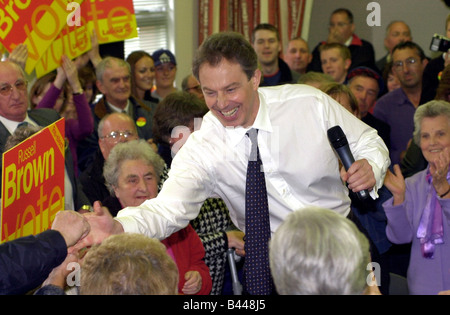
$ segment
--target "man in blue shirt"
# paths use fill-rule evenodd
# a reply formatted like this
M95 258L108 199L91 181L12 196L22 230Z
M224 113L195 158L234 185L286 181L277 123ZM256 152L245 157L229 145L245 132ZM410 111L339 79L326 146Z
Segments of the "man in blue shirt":
M390 140L390 151L391 167L396 164L400 164L403 153L407 148L414 129L414 124L413 119L415 111L420 102L422 87L422 74L428 61L421 47L413 42L405 42L397 45L393 50L392 56L393 60L393 69L397 74L402 87L395 90L381 97L377 102L374 109L373 115L377 118L387 123L391 127Z

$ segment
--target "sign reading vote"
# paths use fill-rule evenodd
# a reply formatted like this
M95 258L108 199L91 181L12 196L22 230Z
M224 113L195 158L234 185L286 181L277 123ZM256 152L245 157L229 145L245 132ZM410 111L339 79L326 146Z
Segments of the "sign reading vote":
M137 27L132 0L41 0L37 1L25 0L11 0L5 4L0 0L0 41L10 53L20 42L26 44L28 48L28 58L25 70L30 74L35 68L37 77L56 69L60 64L62 54L66 55L72 59L91 49L90 35L95 28L100 44L132 38L137 36Z
M50 228L56 213L64 208L65 147L65 125L64 118L61 119L38 132L3 154L2 177L2 192L1 227L1 242L13 240L23 236L40 233Z

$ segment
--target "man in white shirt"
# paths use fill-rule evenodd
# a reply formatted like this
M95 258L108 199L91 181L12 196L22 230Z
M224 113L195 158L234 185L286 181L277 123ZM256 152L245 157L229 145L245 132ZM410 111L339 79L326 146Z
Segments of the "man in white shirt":
M91 225L91 233L85 240L83 245L101 242L106 237L112 234L126 232L135 232L162 239L185 226L196 217L205 199L211 197L221 197L227 205L234 224L245 232L245 192L247 165L249 159L251 144L246 132L251 128L258 129L258 144L265 174L272 234L290 212L308 205L314 205L329 208L345 216L350 212L350 200L343 180L353 192L368 189L372 198L377 198L377 189L382 186L389 160L387 148L375 130L360 121L331 98L314 88L303 85L286 85L268 88L259 88L261 72L258 68L257 56L252 47L241 34L224 32L212 35L202 45L193 64L193 73L201 84L207 105L210 111L204 118L201 128L190 136L173 160L169 176L157 198L145 201L140 207L130 207L120 211L114 220L98 203L94 205L94 213L86 214ZM347 172L340 170L338 158L327 138L327 129L339 124L347 137L350 148L356 160Z

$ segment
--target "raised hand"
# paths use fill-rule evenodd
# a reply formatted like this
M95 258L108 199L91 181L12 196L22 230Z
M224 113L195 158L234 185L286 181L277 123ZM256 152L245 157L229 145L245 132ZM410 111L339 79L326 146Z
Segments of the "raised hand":
M28 50L26 45L24 44L19 44L13 49L7 59L8 60L13 62L17 64L23 69L25 69L26 62L28 57Z
M441 195L448 191L449 187L449 182L448 184L447 176L449 169L450 157L450 153L448 148L444 148L439 154L435 160L429 161L429 170L431 175L433 179L432 182L435 189L438 195Z
M406 184L399 165L397 164L393 166L394 173L388 170L385 177L384 184L393 195L393 205L398 205L404 202L405 198Z

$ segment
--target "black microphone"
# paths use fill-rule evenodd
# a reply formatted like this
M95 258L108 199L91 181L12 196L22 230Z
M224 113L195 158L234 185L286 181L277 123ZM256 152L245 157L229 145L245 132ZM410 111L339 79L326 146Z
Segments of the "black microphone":
M350 150L347 139L340 126L337 125L327 130L328 139L338 155L342 163L347 171L355 161L351 151ZM356 193L359 199L362 200L366 199L369 195L368 190L363 190Z

